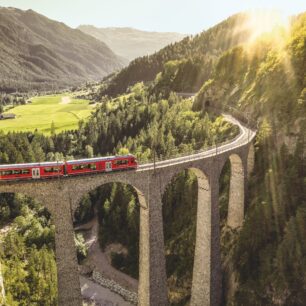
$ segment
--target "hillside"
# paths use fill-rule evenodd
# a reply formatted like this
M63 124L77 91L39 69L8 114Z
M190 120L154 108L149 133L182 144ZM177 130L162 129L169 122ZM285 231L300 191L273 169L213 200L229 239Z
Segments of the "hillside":
M154 144L157 156L170 157L180 153L186 153L228 138L234 138L238 130L220 117L211 117L200 112L192 112L192 100L184 100L174 95L168 101L161 99L153 103L143 103L147 95L146 89L134 87L134 92L128 96L108 101L97 108L87 122L81 121L77 130L71 130L48 136L35 132L20 132L4 134L0 129L0 163L18 163L51 160L68 160L80 157L91 157L101 155L134 153L139 161L152 161L152 148ZM54 229L47 213L23 197L0 194L0 225L12 224L15 228L5 237L3 250L0 242L0 261L3 266L4 286L6 291L7 305L56 305L57 292L55 271L54 244ZM120 243L128 250L128 254L117 252L113 249L111 255L112 265L121 271L137 277L139 245L139 204L133 187L118 183L113 184L105 184L84 197L76 213L75 220L81 222L90 219L93 215L95 205L98 212L99 224L99 241L103 247L113 242ZM79 260L86 257L87 249L77 234L76 239ZM183 197L167 194L167 199L181 203ZM192 197L197 192L189 192ZM40 98L32 103L39 103ZM214 137L217 132L218 138Z
M82 25L77 28L85 33L90 35L105 43L118 55L129 60L130 61L138 57L152 54L152 53L156 52L167 45L183 39L186 35L172 32L163 32L165 33L144 31L132 28L119 28L115 27L105 28L98 28L91 25Z
M62 23L51 20L31 10L25 11L13 8L0 8L0 69L1 73L0 86L0 90L12 91L16 90L39 89L49 89L60 88L86 81L93 80L98 80L117 69L121 68L124 64L120 58L113 53L107 45L88 35L78 30L72 29Z
M233 235L223 230L223 259L225 271L226 288L224 297L229 305L304 305L306 298L306 261L306 225L305 170L306 166L305 151L306 115L306 12L293 18L288 28L279 27L259 37L251 44L234 48L226 53L219 59L212 79L204 84L195 101L194 110L204 110L208 102L214 106L230 105L241 109L253 119L258 119L259 125L256 142L255 172L250 180L245 223L239 235Z
M104 98L87 122L80 121L78 130L62 132L49 137L38 134L14 133L6 135L0 132L0 163L6 163L48 160L132 152L142 161L151 161L154 147L156 156L167 158L209 146L225 137L234 136L236 131L219 118L205 112L207 103L211 106L234 106L258 121L258 130L255 142L255 169L248 181L245 203L245 221L240 231L234 231L226 226L229 195L230 163L224 167L220 181L219 197L223 280L223 305L253 306L272 305L304 306L306 298L306 203L305 194L306 72L306 12L291 19L289 27L276 27L270 32L252 38L244 13L234 16L205 32L169 46L151 56L137 59L112 78L108 79L109 87L99 93L119 94L136 81L151 81L149 86L139 83L131 87L128 93L114 99ZM169 296L171 306L187 305L190 299L196 224L197 186L196 177L187 170L178 175L168 187L163 197L163 211L165 246ZM94 211L92 206L97 205L101 226L100 243L119 242L127 247L128 254L113 254L112 264L123 272L137 275L138 232L139 221L137 200L130 187L119 184L103 186L84 198L77 213L76 220L81 221L91 217ZM196 90L201 88L194 101L182 99L172 93L165 97L170 91ZM4 221L10 220L13 200L2 197L0 203ZM14 299L19 300L18 292L25 292L24 296L31 301L35 287L22 291L12 287L8 289ZM14 284L17 272L13 270L7 274L9 284ZM8 249L21 250L17 255L24 259L23 249L6 244ZM14 266L10 258L5 258L8 267ZM37 300L42 300L47 294L38 294ZM18 286L26 283L19 277Z
M162 73L149 85L156 95L143 99L145 105L156 100L157 95L175 88L182 89L186 83L182 78L182 63L190 66L187 71L192 71L201 57L194 54L209 54L210 50L215 50L210 72L200 81L205 81L194 102L193 111L205 111L207 103L215 107L232 106L241 110L253 119L258 120L259 126L255 144L256 157L255 162L255 170L249 181L245 206L246 212L244 225L239 232L233 231L226 226L230 164L225 167L220 182L221 245L222 251L223 285L223 305L304 305L306 298L305 268L306 246L305 149L306 117L306 12L291 19L287 26L277 26L270 30L250 39L251 35L237 36L238 45L230 38L233 29L228 22L235 20L237 16L229 18L225 23L221 23L217 32L215 28L209 30L213 39L209 40L204 32L196 38L186 39L182 42L165 48L157 54L136 60L111 80L109 88L124 90L120 83L130 72L132 77L148 77L160 64ZM164 204L165 244L167 252L167 265L169 292L172 305L186 305L190 291L190 282L192 273L194 234L196 203L196 191L182 193L196 187L196 180L189 173L181 173L176 185L172 186L170 199L164 196L168 202ZM177 214L173 214L173 209L168 210L167 205L175 205ZM194 43L193 53L188 52ZM200 37L205 37L201 46ZM173 94L166 100L171 102ZM216 39L216 32L221 36ZM209 46L208 41L215 43ZM194 80L194 73L190 73Z
M178 81L179 85L174 88L178 91L191 90L197 90L210 77L214 63L222 53L232 47L244 42L249 39L250 33L248 28L244 25L247 19L247 14L238 14L231 17L217 25L193 37L186 37L181 41L167 46L153 55L141 57L134 60L125 68L107 80L107 86L102 88L100 95L116 95L125 92L128 87L133 84L140 81L148 82L154 80L157 74L163 70L164 64L170 61L179 60L175 64L174 74ZM187 80L187 88L183 80ZM187 77L191 75L192 79Z
M285 135L295 135L303 127L300 118L305 119L306 95L306 47L305 43L306 31L306 12L292 19L289 28L276 27L271 32L262 34L254 42L236 47L224 53L218 60L211 79L203 85L196 98L194 108L198 110L204 108L207 101L215 106L230 105L249 113L254 119L267 120L272 127L279 125L278 133L280 137L278 143L279 147Z

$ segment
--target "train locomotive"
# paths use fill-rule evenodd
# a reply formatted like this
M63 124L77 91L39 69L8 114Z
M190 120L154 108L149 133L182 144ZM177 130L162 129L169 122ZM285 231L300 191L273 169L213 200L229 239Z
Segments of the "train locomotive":
M56 177L71 176L104 172L121 171L137 169L138 164L136 158L132 155L128 155L100 157L76 160L52 162L13 164L0 165L0 180L9 180L32 179L40 179Z

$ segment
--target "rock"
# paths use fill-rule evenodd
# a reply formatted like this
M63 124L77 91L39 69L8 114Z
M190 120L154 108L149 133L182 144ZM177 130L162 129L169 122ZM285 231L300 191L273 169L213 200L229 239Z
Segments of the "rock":
M93 281L94 281L104 287L109 289L115 293L119 294L125 300L135 305L137 305L138 301L138 296L137 294L126 289L122 287L118 284L112 280L108 279L104 277L98 272L94 270L92 276Z

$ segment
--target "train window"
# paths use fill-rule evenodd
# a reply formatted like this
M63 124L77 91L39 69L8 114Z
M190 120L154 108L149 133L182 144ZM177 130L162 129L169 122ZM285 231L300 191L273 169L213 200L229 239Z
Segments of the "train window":
M44 168L44 172L47 173L56 172L60 172L60 168L58 167L46 167L48 168Z
M21 174L21 170L12 170L12 174L17 175Z
M76 165L72 166L72 170L80 170L87 169L96 170L96 164L94 163L90 163L92 164L86 164Z
M95 168L97 168L95 163L90 164L88 165L90 169L95 170L97 169Z
M12 170L4 170L6 171L2 171L1 174L3 176L10 175L14 174L12 172Z
M13 175L28 174L30 173L30 170L28 169L22 169L18 170L17 169L13 170L9 170L1 171L0 173L2 176Z
M74 165L73 167L72 165L72 170L82 170L84 167L84 165Z
M128 160L117 160L116 159L115 164L119 166L119 165L123 165L128 164Z
M2 171L1 174L3 176L12 175L16 175L23 174L22 171L23 170L4 170L6 171Z

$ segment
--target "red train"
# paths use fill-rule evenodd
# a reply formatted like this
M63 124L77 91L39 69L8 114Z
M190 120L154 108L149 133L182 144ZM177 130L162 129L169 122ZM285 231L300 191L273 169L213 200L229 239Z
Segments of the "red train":
M50 178L55 177L79 175L84 174L102 172L120 171L122 170L137 169L137 163L136 158L132 155L125 155L123 156L119 156L101 157L67 161L34 163L24 164L20 164L0 165L0 180L36 179Z

